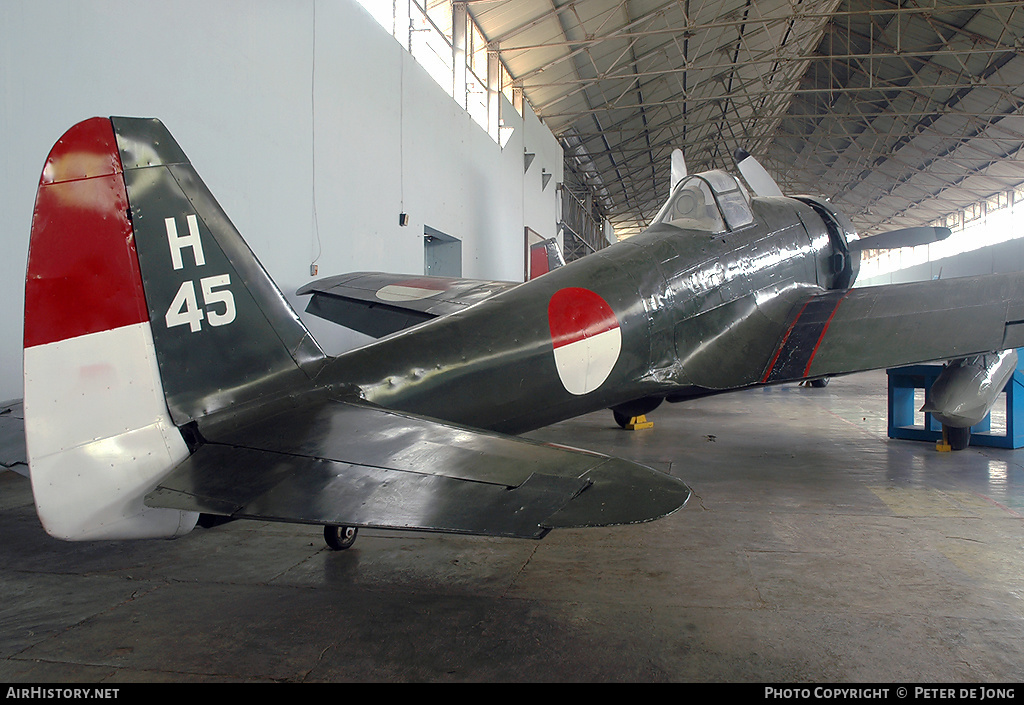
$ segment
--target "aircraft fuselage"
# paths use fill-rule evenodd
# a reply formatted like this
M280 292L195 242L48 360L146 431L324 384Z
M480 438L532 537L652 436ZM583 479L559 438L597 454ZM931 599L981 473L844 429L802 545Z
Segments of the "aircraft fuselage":
M643 398L684 397L760 382L750 369L763 371L778 340L777 330L799 296L831 287L836 275L829 268L833 249L825 222L809 205L790 198L752 199L753 221L743 227L716 233L657 224L640 234L458 312L403 331L333 359L318 376L318 383L353 382L362 397L381 406L503 432L519 433L582 414ZM773 330L769 340L755 334L759 328ZM715 344L725 337L734 339L727 349Z

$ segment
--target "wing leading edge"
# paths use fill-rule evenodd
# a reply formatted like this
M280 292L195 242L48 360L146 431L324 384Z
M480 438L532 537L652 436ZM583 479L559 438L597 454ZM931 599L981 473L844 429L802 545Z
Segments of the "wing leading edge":
M690 495L686 485L674 477L621 459L451 425L356 403L329 401L281 414L220 435L200 448L174 469L146 499L147 505L251 519L530 538L542 538L550 529L637 523L660 518L683 506Z
M861 288L847 291L830 291L810 297L798 306L762 378L765 383L788 381L942 360L1024 346L1024 275L1012 273Z

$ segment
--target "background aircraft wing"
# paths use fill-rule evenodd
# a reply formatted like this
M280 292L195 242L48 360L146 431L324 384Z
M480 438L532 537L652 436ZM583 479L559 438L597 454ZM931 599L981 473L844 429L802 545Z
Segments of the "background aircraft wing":
M241 518L530 538L541 538L549 529L645 522L673 512L686 502L690 491L680 480L656 470L608 456L466 428L357 403L328 401L289 411L234 429L220 431L172 471L146 499L147 505Z
M813 296L797 306L761 381L774 382L809 378L955 358L980 353L1024 346L1024 274L1013 273L832 291Z
M458 311L517 285L517 282L507 282L426 276L400 275L371 272L358 272L317 280L298 289L298 295L312 295L306 309L309 313L368 335L378 338L431 319Z
M23 404L19 399L0 403L0 467L13 470L23 475L28 476L27 452L25 440L25 428Z

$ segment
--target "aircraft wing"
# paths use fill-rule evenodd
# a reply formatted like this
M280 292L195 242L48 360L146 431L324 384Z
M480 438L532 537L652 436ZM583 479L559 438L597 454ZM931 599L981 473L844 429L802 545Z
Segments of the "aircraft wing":
M290 410L235 429L220 431L178 466L146 498L146 505L234 517L304 523L434 531L540 539L551 528L615 525L648 521L669 514L685 504L690 491L680 480L650 468L599 454L456 426L359 403L324 401L299 410Z
M313 295L306 309L309 313L368 335L379 338L434 318L458 311L517 285L517 282L508 282L425 276L401 275L372 272L357 272L321 279L310 283L297 290L299 295Z
M28 475L27 452L25 440L25 428L23 404L19 399L0 403L0 467L13 470L23 475Z
M948 359L1024 346L1024 275L1012 273L832 291L812 296L796 307L762 379L766 383L810 378Z

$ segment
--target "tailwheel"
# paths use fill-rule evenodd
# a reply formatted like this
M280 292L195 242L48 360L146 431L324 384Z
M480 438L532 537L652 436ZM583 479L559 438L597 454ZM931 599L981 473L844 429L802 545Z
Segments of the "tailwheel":
M357 537L358 529L354 527L333 525L328 525L324 527L324 539L328 546L333 550L344 550L350 548L354 543Z

